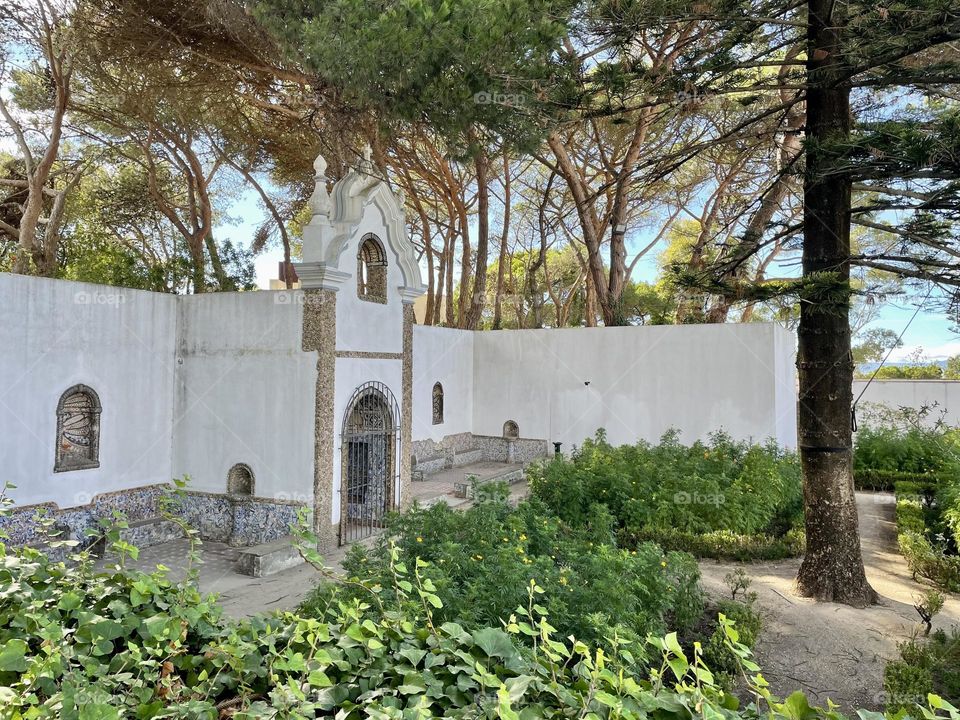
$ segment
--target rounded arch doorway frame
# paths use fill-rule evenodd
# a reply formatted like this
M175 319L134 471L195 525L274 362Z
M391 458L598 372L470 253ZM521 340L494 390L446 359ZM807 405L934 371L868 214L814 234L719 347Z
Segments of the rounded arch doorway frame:
M397 507L397 490L400 479L401 417L400 408L393 393L384 382L369 380L356 388L344 412L341 436L341 466L339 544L343 545L369 537L383 527L387 513Z

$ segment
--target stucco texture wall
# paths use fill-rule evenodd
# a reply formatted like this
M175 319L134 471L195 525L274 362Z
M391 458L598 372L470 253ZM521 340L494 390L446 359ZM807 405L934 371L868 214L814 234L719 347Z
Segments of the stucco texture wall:
M220 493L226 492L227 472L235 463L245 463L254 472L256 496L307 502L313 497L314 395L317 354L301 351L303 291L282 292L222 293L180 297L176 354L178 369L174 399L175 416L173 469L176 476L190 475L192 489Z
M480 332L472 334L472 349L469 344L444 342L448 335L418 327L415 346L414 440L434 438L434 430L428 425L430 397L426 387L436 381L464 388L464 397L448 390L445 394L447 408L461 402L472 404L471 430L474 434L500 436L507 419L517 422L521 437L561 441L568 450L603 427L612 443L632 443L640 439L655 441L670 428L680 429L682 440L689 443L721 428L739 439L762 441L770 437L787 447L796 447L796 391L793 335L776 324L719 325L592 328ZM462 358L473 355L472 390L465 378ZM429 357L440 357L446 346L451 356L430 363Z
M174 296L73 282L0 274L0 481L17 484L9 496L20 505L51 501L64 508L87 504L95 494L164 482L171 479L176 300ZM100 467L54 473L57 404L62 393L75 384L86 384L98 394L102 408L100 420Z
M930 426L941 418L949 425L960 425L960 381L920 380L874 380L867 388L858 406L862 417L869 414L869 404L882 404L894 410L903 407L919 410L924 407L931 408L925 419ZM853 384L853 395L856 399L867 385L867 380L855 380Z
M463 330L423 326L415 326L413 340L413 439L418 440L431 440L438 441L449 435L472 432L473 428L474 389L473 382L474 362L473 357L475 333ZM432 402L433 387L436 382L441 382L444 393L443 423L433 425Z
M369 203L365 208L361 219L339 257L338 269L352 275L338 292L337 303L337 350L342 351L389 352L398 353L402 351L403 314L401 301L397 289L404 284L396 253L385 234L384 223L379 208ZM377 235L387 255L387 304L360 299L357 290L357 259L360 242L368 232Z

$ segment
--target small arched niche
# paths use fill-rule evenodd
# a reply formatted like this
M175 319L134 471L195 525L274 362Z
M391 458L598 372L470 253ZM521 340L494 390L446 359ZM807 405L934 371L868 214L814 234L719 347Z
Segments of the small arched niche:
M102 410L98 395L93 389L85 385L79 384L73 386L62 394L57 406L57 428L54 472L62 472L95 468L99 467L100 418Z
M512 420L507 420L503 426L503 437L506 439L519 439L519 428L517 423Z
M432 394L432 424L437 425L444 423L444 392L441 382L436 382L433 387Z
M361 241L358 253L357 279L358 283L358 295L360 299L373 302L387 303L387 261L386 254L382 241L375 235L369 232Z
M250 467L243 463L239 463L232 466L228 472L227 483L227 492L232 495L249 496L254 496L255 482L254 475Z

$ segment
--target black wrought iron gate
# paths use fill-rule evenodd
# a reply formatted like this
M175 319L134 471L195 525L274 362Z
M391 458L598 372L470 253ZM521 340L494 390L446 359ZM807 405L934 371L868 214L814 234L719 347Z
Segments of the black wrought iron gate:
M395 506L395 489L399 479L400 415L394 396L385 384L378 382L368 382L358 387L347 407L342 433L341 514L339 540L341 545L368 537L383 526L386 513Z

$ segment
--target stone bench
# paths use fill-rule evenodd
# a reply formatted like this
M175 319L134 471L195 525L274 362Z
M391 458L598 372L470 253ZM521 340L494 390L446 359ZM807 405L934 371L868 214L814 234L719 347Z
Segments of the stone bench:
M425 476L438 472L446 468L448 460L446 456L435 456L430 458L418 459L413 466L413 470L421 473Z
M169 542L184 537L182 529L176 522L159 517L152 517L129 522L127 527L120 530L119 535L121 540L139 548L144 548Z
M473 448L460 452L455 452L453 459L452 467L460 467L485 460L485 451L480 448Z

